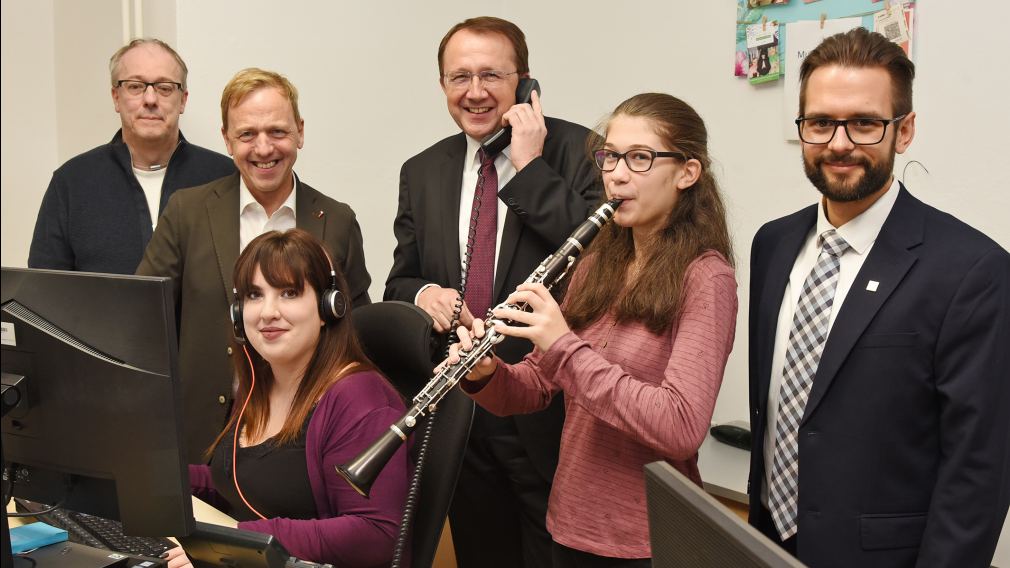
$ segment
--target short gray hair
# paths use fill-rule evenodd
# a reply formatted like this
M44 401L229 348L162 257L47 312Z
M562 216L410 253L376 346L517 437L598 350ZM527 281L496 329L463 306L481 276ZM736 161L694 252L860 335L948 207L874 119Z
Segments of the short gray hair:
M179 54L170 46L162 40L155 38L138 38L131 41L127 44L116 51L110 59L109 66L111 83L113 87L117 87L117 74L121 59L127 52L136 47L143 45L152 44L162 48L173 57L179 66L182 73L181 82L183 91L187 90L187 83L188 69L185 63Z

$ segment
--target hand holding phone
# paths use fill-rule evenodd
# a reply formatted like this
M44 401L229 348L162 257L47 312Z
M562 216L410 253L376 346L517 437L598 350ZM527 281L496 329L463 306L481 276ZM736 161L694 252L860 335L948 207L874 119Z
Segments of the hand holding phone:
M524 134L523 138L527 138L531 135L535 137L538 130L543 130L543 136L547 135L543 121L543 117L539 102L540 86L536 79L528 78L520 78L516 92L516 105L502 116L506 124L503 129L490 136L482 142L485 152L495 156L511 144L514 127L518 126ZM522 166L541 154L543 140L541 136L539 143L539 151L531 152L526 148L520 148L520 154L524 156ZM521 169L515 158L516 148L513 148L513 161L517 170ZM530 158L524 155L534 153Z

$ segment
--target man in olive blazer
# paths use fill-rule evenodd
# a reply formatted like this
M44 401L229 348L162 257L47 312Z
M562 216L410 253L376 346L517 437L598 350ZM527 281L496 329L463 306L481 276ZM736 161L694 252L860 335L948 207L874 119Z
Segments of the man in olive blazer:
M251 68L239 72L226 86L222 97L223 137L239 172L204 185L176 192L167 204L137 272L137 274L173 277L179 336L179 372L182 380L184 434L189 463L204 463L203 456L224 425L232 404L234 364L244 364L245 355L235 345L228 310L233 298L232 270L243 247L261 233L298 227L308 231L324 242L335 268L346 277L353 306L367 304L370 279L366 269L360 228L350 207L324 195L299 180L292 170L304 138L304 124L298 112L296 88L284 77L274 72Z
M233 298L232 271L239 254L239 177L237 173L202 186L179 191L170 200L138 270L137 274L173 277L179 337L179 371L182 382L185 438L191 463L203 462L202 455L224 425L232 400L233 358L245 356L235 348L228 310ZM296 191L296 225L324 241L337 269L341 270L347 280L353 306L371 303L367 291L370 281L365 265L360 228L350 207L324 195L300 181Z

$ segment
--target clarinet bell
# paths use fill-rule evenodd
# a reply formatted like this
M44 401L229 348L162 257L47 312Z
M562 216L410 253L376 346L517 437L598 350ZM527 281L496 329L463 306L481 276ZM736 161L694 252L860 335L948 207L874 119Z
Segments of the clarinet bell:
M390 428L370 446L350 462L336 467L338 474L344 479L360 494L365 497L369 497L370 488L388 462L404 442L399 433Z

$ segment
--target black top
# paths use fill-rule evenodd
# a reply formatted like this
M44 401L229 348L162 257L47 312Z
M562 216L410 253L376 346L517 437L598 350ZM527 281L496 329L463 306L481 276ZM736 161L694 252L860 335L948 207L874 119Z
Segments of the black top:
M318 517L316 506L307 471L305 433L312 415L311 411L296 439L284 445L276 445L272 438L254 446L239 447L236 458L238 462L238 481L246 500L267 518L314 519ZM231 505L229 514L238 521L257 520L257 516L243 502L236 489L231 464L235 429L231 429L215 449L211 463L211 471L214 488Z

